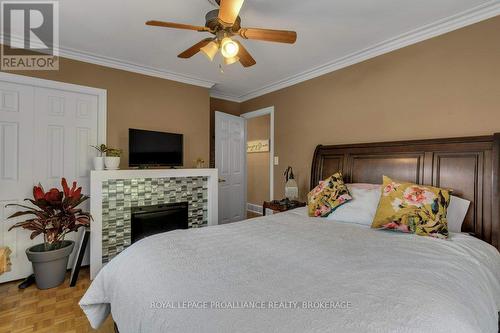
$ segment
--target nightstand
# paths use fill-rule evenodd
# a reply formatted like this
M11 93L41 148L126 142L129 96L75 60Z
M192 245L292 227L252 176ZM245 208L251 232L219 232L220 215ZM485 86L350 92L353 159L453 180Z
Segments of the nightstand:
M267 215L266 214L266 209L270 209L276 212L284 212L293 209L306 206L306 204L307 203L294 200L289 200L285 199L280 201L276 200L270 201L265 201L263 204L263 216Z

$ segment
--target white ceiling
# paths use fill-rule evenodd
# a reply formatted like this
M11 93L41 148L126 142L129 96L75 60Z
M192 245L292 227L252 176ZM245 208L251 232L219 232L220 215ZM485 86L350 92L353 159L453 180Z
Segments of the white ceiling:
M164 0L65 0L60 2L60 37L61 55L201 85L211 87L214 95L241 101L368 58L500 13L499 1L473 0L316 0L246 0L241 11L242 26L295 30L298 34L297 44L293 45L244 40L244 44L257 61L257 65L246 69L238 64L224 68L224 74L219 71L218 62L210 63L201 53L188 60L177 59L177 54L206 37L207 33L144 26L144 22L153 19L200 25L204 25L204 14L215 8L206 0L184 0L180 1Z

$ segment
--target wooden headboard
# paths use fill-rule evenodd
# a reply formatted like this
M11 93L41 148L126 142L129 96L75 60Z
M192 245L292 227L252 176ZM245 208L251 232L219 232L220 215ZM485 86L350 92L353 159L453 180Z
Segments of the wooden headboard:
M398 180L453 189L455 195L472 201L462 231L474 233L477 237L491 244L500 250L499 238L500 228L500 182L499 178L500 168L500 132L491 136L392 142L344 145L317 146L312 163L311 188L315 187L319 181L338 171L342 171L345 181L351 183L381 183L383 174Z

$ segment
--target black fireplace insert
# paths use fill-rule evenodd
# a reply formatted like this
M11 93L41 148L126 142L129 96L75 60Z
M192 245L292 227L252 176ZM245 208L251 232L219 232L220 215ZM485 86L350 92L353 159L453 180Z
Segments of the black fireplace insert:
M156 234L170 231L178 229L188 229L188 202L181 202L179 203L168 203L150 206L135 207L131 208L131 242L133 243L143 238Z

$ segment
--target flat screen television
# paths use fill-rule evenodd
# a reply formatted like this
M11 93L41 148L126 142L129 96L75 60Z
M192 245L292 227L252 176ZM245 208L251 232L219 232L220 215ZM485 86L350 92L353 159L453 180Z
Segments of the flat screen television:
M162 166L179 167L183 166L183 134L168 133L144 130L136 129L129 129L129 167L143 167Z

